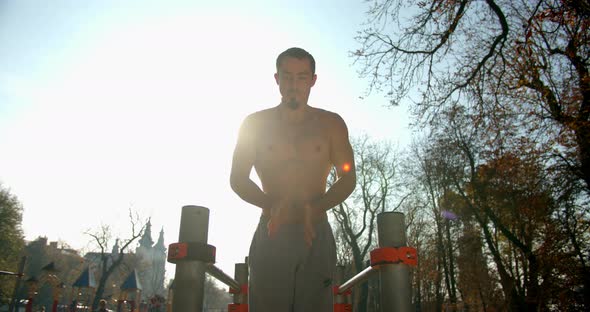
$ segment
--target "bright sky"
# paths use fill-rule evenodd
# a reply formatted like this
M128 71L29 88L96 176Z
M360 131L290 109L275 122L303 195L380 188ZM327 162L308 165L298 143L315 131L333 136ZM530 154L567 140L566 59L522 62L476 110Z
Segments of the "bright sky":
M164 228L166 245L177 241L181 209L183 205L201 205L210 208L209 243L217 247L218 266L233 277L234 263L243 262L261 211L240 200L228 187L231 155L240 123L247 114L278 104L279 93L273 78L275 58L280 52L292 46L302 46L316 57L318 81L312 91L310 105L337 112L345 119L352 135L364 133L403 144L408 142L407 116L401 108L385 109L386 101L380 94L361 100L367 85L358 75L348 52L359 48L353 37L365 21L369 3L361 0L243 1L150 1L7 0L0 3L0 183L18 197L24 207L23 228L27 241L44 235L51 241L63 241L75 248L88 250L89 236L82 234L85 230L98 228L101 223L111 225L115 234L125 236L129 231L128 211L130 207L144 218L151 217L153 240ZM174 265L167 265L168 277L174 277Z

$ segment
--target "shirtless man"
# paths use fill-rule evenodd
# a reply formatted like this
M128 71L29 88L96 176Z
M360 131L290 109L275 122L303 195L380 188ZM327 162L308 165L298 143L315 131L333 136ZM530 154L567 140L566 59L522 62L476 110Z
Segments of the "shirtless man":
M250 270L249 307L251 312L332 311L332 277L336 262L336 254L333 234L327 219L326 211L344 201L352 192L356 184L354 159L345 122L337 114L309 106L308 101L311 88L316 83L315 61L309 53L299 48L291 48L280 54L276 62L277 72L274 76L282 97L281 102L278 106L251 114L243 121L234 153L231 175L231 188L246 202L262 208L262 216L250 247L249 260ZM333 166L336 170L338 179L326 192L327 178ZM261 181L262 189L249 178L253 166Z

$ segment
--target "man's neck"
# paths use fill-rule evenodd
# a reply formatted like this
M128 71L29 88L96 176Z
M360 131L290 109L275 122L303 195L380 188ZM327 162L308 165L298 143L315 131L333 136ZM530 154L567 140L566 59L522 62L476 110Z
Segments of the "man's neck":
M278 108L278 111L280 119L281 120L287 123L294 124L300 123L306 120L309 109L309 107L307 104L301 105L295 109L289 108L287 104L281 103Z

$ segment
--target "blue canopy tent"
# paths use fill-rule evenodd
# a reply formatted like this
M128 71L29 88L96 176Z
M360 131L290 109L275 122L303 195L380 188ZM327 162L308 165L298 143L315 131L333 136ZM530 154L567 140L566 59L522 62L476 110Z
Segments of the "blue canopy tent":
M131 291L142 290L142 287L139 279L137 273L138 272L134 269L128 276L125 280L124 282L121 286L121 290L126 291Z
M97 285L95 280L94 273L91 269L90 267L87 267L81 274L72 286L74 287L81 288L90 288L95 289Z
M134 269L128 276L125 280L121 286L121 299L120 297L117 311L121 312L122 304L126 301L129 305L129 310L133 312L138 308L141 300L141 296L142 286L136 270Z
M78 298L80 296L84 297L86 295L85 305L88 305L92 292L96 289L97 285L95 278L94 273L91 267L87 267L73 284L72 287L73 292L76 288L80 291L76 291L76 295L72 295L73 300L72 304L72 308L76 311L78 303L79 303Z

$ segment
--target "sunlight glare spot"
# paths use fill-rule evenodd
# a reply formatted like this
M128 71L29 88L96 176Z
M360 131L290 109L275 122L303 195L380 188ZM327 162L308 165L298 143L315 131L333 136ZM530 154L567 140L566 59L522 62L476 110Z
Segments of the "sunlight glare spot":
M342 168L344 172L349 172L351 168L350 169L350 165L349 163L345 163L342 167Z

